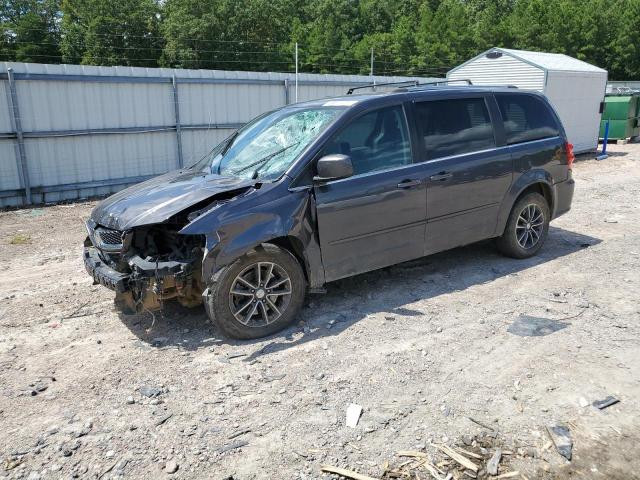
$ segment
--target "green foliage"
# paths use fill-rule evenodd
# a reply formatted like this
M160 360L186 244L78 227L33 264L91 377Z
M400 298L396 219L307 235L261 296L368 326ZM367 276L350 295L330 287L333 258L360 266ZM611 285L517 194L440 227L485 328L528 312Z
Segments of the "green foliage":
M290 13L298 8L299 1L293 0L245 0L241 2L230 0L167 0L164 5L162 30L166 43L160 62L163 66L180 66L184 68L201 68L237 70L247 69L247 65L257 65L259 69L288 70L292 63L291 48L286 44L290 39L292 20Z
M0 59L56 63L62 61L71 63L269 71L291 71L294 67L294 44L298 41L300 70L306 72L369 73L372 48L374 53L374 73L396 75L408 74L443 76L448 69L493 46L565 53L608 69L612 79L640 78L640 0L220 0L2 0L0 4Z
M64 62L99 65L157 66L161 54L163 43L159 30L160 22L160 7L152 0L120 0L116 1L94 0L62 0L62 36L60 44Z
M0 60L9 60L25 62L54 63L59 62L59 0L7 0L0 3Z

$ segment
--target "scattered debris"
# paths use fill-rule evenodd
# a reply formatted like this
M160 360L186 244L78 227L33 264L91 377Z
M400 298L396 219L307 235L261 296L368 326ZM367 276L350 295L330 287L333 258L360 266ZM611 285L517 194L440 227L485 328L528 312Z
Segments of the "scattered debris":
M4 467L6 471L12 470L13 469L17 467L24 462L24 457L20 457L22 458L14 459L16 460L6 459L5 462Z
M76 308L73 312L67 315L62 317L62 320L67 319L75 318L82 309L88 305L89 305L90 302L88 301L84 303L80 306L81 307Z
M111 472L118 463L118 461L117 461L113 463L99 474L97 478L98 478L98 480L102 479L107 473Z
M467 417L470 421L482 427L491 431L493 431L495 430L491 427L471 417Z
M264 375L260 377L260 381L267 383L268 383L279 380L285 378L286 374L279 374L277 375Z
M527 315L521 315L508 327L507 331L512 334L525 337L538 336L545 336L565 328L570 324L541 317L535 317Z
M325 465L320 468L322 472L338 474L338 475L355 480L378 480L366 475L360 474L356 472L342 468Z
M415 457L422 458L426 458L428 455L426 453L418 451L398 451L397 454L398 456Z
M158 427L156 426L160 426L163 424L173 416L173 414L171 413L169 413L165 415L157 420L156 419L155 426Z
M231 439L232 439L237 437L251 432L251 430L250 429L247 429L243 430L239 430L233 433L226 438Z
M464 467L475 472L479 470L478 466L470 460L446 445L440 444L434 444L432 445L441 451L455 461Z
M225 452L243 447L248 445L250 443L247 441L240 441L225 445L215 450L215 452L220 454Z
M149 398L156 397L162 394L162 389L155 387L142 386L139 389L140 394Z
M229 354L226 358L229 360L246 356L248 355L245 353L232 353L234 354Z
M355 428L358 424L362 411L362 407L359 405L351 403L348 407L346 413L346 426L348 427Z
M456 447L455 450L464 455L468 457L479 459L483 459L482 455L477 454L469 451L460 447Z
M572 456L572 448L573 444L570 431L568 427L563 425L551 425L546 427L549 435L559 454L566 458L567 460L571 460Z
M612 396L607 396L605 399L596 401L593 402L592 405L597 408L601 410L605 409L611 406L620 402L620 400Z
M502 457L502 450L498 448L490 459L487 463L486 468L488 474L495 476L498 474L498 469L500 461Z
M30 389L30 394L31 396L35 396L44 391L47 390L48 387L49 386L40 381L36 382L29 385Z
M520 475L520 472L518 471L512 471L500 475L496 477L495 476L495 480L510 478L516 477ZM525 477L524 477L525 479L527 478Z

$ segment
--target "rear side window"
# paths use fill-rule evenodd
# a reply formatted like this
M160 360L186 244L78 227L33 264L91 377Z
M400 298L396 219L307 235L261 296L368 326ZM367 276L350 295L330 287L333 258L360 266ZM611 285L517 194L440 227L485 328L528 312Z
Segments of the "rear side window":
M531 95L496 94L495 96L504 121L504 125L508 144L514 144L546 138L554 137L559 135L558 125L548 106L542 100Z
M441 100L416 103L417 122L420 127L426 153L426 160L479 151L495 147L495 142L493 130L487 107L483 98L468 98L464 99Z

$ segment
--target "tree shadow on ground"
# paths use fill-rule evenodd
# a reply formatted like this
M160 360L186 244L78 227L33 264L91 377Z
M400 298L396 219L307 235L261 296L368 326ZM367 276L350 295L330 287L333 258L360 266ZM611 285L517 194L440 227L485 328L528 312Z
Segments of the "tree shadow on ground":
M309 296L295 323L290 327L274 335L256 340L240 341L226 338L209 321L203 308L188 309L169 301L161 313L128 316L120 314L122 321L140 340L148 348L178 347L185 350L196 350L222 344L247 346L254 345L259 348L244 356L244 361L251 361L261 356L325 337L335 336L371 314L382 313L392 321L395 316L416 317L424 316L424 312L410 308L407 304L466 289L472 286L487 283L572 254L578 254L582 250L599 244L602 240L551 225L546 244L537 256L522 260L507 258L497 252L491 240L459 248L327 284L327 294Z

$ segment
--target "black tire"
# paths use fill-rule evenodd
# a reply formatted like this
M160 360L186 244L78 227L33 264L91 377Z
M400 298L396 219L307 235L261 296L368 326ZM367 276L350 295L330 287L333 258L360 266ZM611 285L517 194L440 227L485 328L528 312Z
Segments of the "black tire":
M545 198L541 195L537 193L530 193L525 195L516 202L511 211L503 235L497 239L496 243L499 250L502 254L514 258L522 259L531 257L537 254L544 244L547 238L550 219L550 213L549 206ZM525 215L525 209L534 209L542 215L542 222L539 230L535 229L532 225L537 225L538 222L528 222L529 228L526 227L527 224L521 214ZM527 241L522 241L523 234L527 236ZM539 235L534 244L531 239ZM538 217L533 215L534 219Z
M222 331L227 336L239 339L252 339L267 336L283 329L291 324L295 319L296 315L303 303L306 290L306 282L304 273L297 259L289 252L274 245L268 244L263 244L239 258L219 272L214 277L208 284L209 293L205 301L205 306L209 317ZM235 285L240 285L237 280L238 276L244 272L250 272L252 268L260 270L259 263L270 263L276 265L288 276L291 294L281 298L287 298L286 308L281 303L282 311L272 309L270 305L277 305L277 302L283 302L280 298L265 294L265 289L259 288L263 295L260 299L256 296L248 296L246 300L258 304L256 311L250 317L249 324L244 324L234 316L233 308L239 309L243 306L239 303L243 297L231 296L231 289ZM264 321L261 303L264 303L266 315L271 312L275 319L270 323ZM252 303L245 312L250 312L253 307ZM247 289L244 294L248 295L250 290Z

